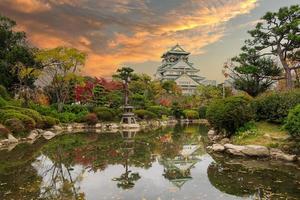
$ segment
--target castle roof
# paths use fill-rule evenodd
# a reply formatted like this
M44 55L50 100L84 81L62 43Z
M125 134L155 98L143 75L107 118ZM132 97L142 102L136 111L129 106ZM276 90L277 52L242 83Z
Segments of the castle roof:
M178 43L177 45L176 45L169 50L170 51L165 52L162 56L162 58L166 57L166 56L171 54L184 55L189 55L190 53L185 51Z

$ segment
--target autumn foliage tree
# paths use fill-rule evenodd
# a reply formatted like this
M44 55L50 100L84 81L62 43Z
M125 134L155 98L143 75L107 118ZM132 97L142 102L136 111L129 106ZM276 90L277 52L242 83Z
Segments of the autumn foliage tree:
M86 58L86 54L74 48L62 47L58 47L53 49L48 49L39 51L36 55L36 59L43 64L44 68L43 74L39 81L43 82L48 86L48 90L53 99L58 105L58 111L62 111L63 106L67 100L69 95L69 91L73 89L71 83L78 81L81 77L76 74L79 70L79 68L83 66Z

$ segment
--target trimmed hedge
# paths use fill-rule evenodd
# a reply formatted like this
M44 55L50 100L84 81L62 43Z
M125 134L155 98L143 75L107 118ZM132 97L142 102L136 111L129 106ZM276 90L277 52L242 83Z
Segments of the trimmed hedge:
M256 120L263 120L274 123L278 123L282 124L288 115L290 109L294 108L297 104L300 104L300 90L291 90L293 91L283 92L279 92L275 93L275 92L262 95L253 100L251 104L256 114Z
M1 97L6 100L9 100L10 98L10 97L6 89L3 85L0 85L0 97Z
M163 116L169 116L171 112L172 111L168 108L163 106L151 106L147 108L147 110L155 114L159 117L161 118Z
M134 112L137 117L141 119L153 119L157 118L157 115L154 113L147 110L139 109L141 110L135 110Z
M114 110L109 108L103 107L95 107L93 110L93 111L97 116L100 121L111 121L115 119L115 114Z
M7 102L4 98L0 97L0 108L7 106Z
M42 119L42 128L50 128L54 126L55 125L59 124L59 120L55 118L48 116L43 116Z
M20 113L28 116L35 120L35 122L36 122L38 126L42 123L43 120L41 114L38 112L34 110L26 108L19 107L13 106L6 106L1 109L9 110L12 110L20 112Z
M234 97L229 97L225 99L221 99L213 101L207 108L207 118L211 125L219 132L223 132L229 136L233 134L241 127L246 123L254 119L254 115L253 110L249 104L251 103L248 98L241 96L236 96Z
M300 135L300 104L293 108L295 109L290 110L285 124L284 127L289 133L290 134L295 137L299 137Z
M1 109L0 112L0 123L5 123L6 120L11 119L19 119L24 125L27 131L34 129L36 127L36 123L34 119L26 115L14 110L8 110L10 109L4 110Z
M190 119L199 119L199 113L197 111L193 110L185 110L183 111L185 118Z

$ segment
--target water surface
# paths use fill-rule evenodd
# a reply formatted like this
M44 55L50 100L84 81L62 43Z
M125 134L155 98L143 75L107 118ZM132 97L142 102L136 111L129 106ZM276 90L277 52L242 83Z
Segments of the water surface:
M93 200L104 199L126 199L131 200L152 199L159 200L172 199L176 200L193 199L212 199L300 199L300 173L298 167L290 164L276 162L249 160L225 157L221 155L209 155L205 150L207 128L200 126L176 126L174 127L153 131L106 133L86 133L60 136L49 141L41 139L32 144L21 144L10 150L0 151L0 199L83 199Z

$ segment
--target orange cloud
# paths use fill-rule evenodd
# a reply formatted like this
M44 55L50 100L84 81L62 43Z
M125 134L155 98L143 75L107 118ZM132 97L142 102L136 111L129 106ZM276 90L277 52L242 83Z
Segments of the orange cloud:
M43 1L37 0L2 0L4 1L3 3L11 5L13 9L15 9L21 12L27 13L36 12L40 12L45 11L51 9L51 8L50 4L42 2Z
M93 2L93 8L88 4L89 0L67 0L59 1L49 0L47 5L37 0L11 0L10 4L14 6L21 12L30 12L34 13L51 9L52 15L47 15L48 20L61 20L61 24L51 21L50 25L33 18L31 21L19 19L23 29L27 32L31 42L41 48L50 48L58 46L73 46L89 54L83 73L94 76L110 76L117 68L125 63L142 63L146 61L159 61L162 53L168 48L178 43L194 54L198 54L203 53L203 47L220 40L225 34L225 25L227 21L239 15L248 13L256 6L257 0L191 0L185 1L176 7L163 11L156 10L149 6L149 2L142 0L102 0L97 2ZM66 3L68 6L73 6L77 13L57 13L56 6L63 8Z

